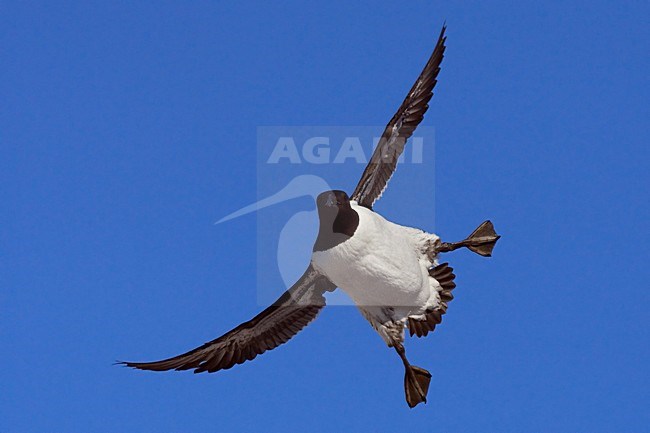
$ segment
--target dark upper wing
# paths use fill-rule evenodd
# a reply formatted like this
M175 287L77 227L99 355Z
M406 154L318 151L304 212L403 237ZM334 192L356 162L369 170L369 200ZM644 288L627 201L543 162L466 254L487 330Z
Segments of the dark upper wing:
M383 192L396 167L397 161L402 152L407 141L419 124L428 108L428 103L433 95L433 91L445 49L445 34L446 26L443 26L436 47L420 75L400 107L386 127L369 163L351 197L361 205L370 209Z
M314 319L325 305L324 293L335 289L334 285L310 265L301 278L272 305L249 321L242 324L220 337L184 354L160 361L140 363L132 362L121 362L121 364L138 369L160 371L173 369L180 370L194 369L196 373L205 371L212 372L230 368L253 358L286 342Z

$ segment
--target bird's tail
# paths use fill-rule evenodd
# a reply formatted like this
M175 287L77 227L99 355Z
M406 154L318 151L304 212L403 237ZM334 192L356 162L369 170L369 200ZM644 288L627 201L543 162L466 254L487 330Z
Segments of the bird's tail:
M406 399L408 405L411 409L420 403L426 403L426 398L428 391L431 378L431 374L425 369L411 365L407 365L406 369L404 382Z

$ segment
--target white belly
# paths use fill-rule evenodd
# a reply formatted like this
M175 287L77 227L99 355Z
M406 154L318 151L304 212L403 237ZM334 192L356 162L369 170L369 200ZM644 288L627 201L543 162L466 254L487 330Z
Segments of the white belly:
M358 306L401 307L395 309L396 319L404 319L410 314L420 314L427 308L437 303L439 298L428 274L431 263L421 252L416 233L423 239L436 237L411 228L403 227L390 222L374 212L353 203L352 207L359 215L359 226L351 238L329 250L313 253L312 260L314 267L350 296Z

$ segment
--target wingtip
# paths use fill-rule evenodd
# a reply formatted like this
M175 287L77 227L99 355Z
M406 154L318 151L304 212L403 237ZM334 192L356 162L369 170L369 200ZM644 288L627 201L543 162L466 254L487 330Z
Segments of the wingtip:
M443 52L446 47L446 40L447 38L446 33L447 27L446 20L443 24L442 28L439 35L437 44L437 48L442 48Z
M131 369L144 370L143 365L144 363L133 362L125 361L118 361L120 360L113 362L113 365L121 366L122 367Z

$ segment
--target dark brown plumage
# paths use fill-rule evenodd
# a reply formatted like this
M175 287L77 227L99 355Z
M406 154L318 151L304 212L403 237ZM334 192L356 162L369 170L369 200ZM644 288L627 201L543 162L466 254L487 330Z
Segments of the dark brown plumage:
M243 323L222 336L184 354L160 361L150 362L120 362L120 364L139 369L157 371L194 369L194 373L205 372L214 372L234 366L285 343L315 318L325 305L324 293L337 288L310 266L301 278L272 305L249 321Z
M422 120L429 106L428 103L433 95L433 90L437 82L437 77L444 54L446 38L444 34L447 26L443 26L435 48L432 54L421 73L398 110L386 127L366 169L363 174L351 197L360 205L371 209L375 202L382 194L395 170L398 158L402 153L406 143Z
M437 280L443 289L440 293L442 303L441 307L434 310L427 311L425 314L425 320L418 320L411 318L408 319L408 326L410 336L416 335L418 337L422 337L435 330L436 325L441 323L442 319L442 315L446 313L447 303L453 299L451 292L456 286L454 281L455 275L452 268L447 263L443 263L429 270L429 275Z

